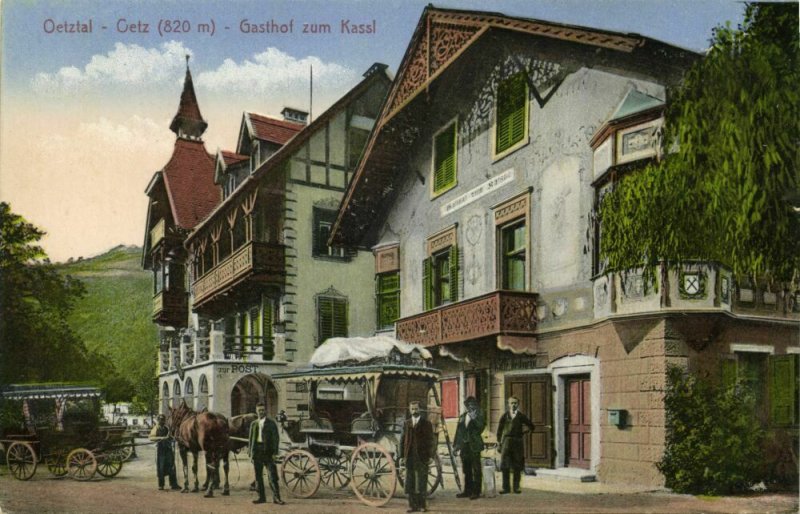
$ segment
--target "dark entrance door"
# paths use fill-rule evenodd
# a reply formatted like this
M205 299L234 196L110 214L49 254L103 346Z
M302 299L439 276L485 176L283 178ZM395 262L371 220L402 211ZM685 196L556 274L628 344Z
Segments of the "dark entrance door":
M515 396L520 400L520 410L528 416L535 426L535 430L524 437L525 465L532 467L551 467L553 458L551 421L552 417L552 379L550 374L543 374L534 376L506 378L506 397Z
M566 432L566 463L567 467L589 468L591 456L591 420L590 379L589 375L566 377L565 383L567 396L566 401L567 409Z

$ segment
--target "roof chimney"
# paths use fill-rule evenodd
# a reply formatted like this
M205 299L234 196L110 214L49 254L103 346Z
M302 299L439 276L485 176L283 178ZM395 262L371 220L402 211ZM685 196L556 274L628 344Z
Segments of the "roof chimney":
M307 124L308 116L308 112L303 111L288 107L286 107L280 112L283 116L285 121L289 121L298 123Z

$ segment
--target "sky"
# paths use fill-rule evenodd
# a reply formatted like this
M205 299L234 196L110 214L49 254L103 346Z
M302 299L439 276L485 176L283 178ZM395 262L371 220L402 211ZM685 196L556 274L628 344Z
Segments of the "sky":
M374 62L383 62L395 73L427 0L263 0L259 1L161 0L2 0L0 7L2 38L0 77L0 200L10 202L12 210L47 232L41 244L53 261L96 255L120 244L142 245L147 203L144 191L153 174L168 163L175 137L168 127L178 105L188 54L201 113L210 126L203 137L208 151L235 150L243 111L277 116L284 107L309 108L309 67L314 66L312 115L316 116L351 88ZM643 35L700 52L707 47L714 26L730 21L734 26L741 22L744 3L730 0L494 0L490 10L506 14ZM442 0L434 6L482 10L489 4L485 0ZM342 34L342 25L374 22L375 34ZM278 28L266 33L247 31L253 24ZM317 33L303 33L303 25L317 29ZM67 32L71 27L92 32ZM331 33L319 33L328 25Z

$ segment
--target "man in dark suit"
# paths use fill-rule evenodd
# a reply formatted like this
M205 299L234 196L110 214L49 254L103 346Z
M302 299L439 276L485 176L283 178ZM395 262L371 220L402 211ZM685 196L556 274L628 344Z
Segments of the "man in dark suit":
M420 415L420 402L410 402L409 407L409 416L404 423L402 436L400 442L399 453L405 461L405 491L409 499L409 508L407 512L426 512L427 480L430 461L434 455L436 443L431 422Z
M277 468L274 460L279 450L279 436L277 426L274 421L266 417L266 408L264 402L256 405L256 413L259 418L251 423L249 435L249 453L254 464L255 476L257 484L258 498L252 502L258 504L266 502L265 489L263 478L263 467L268 469L270 484L273 495L273 503L280 505L284 504L280 497Z
M465 485L464 491L455 496L460 497L468 497L473 500L480 497L482 487L481 452L484 447L482 435L485 425L485 419L483 414L479 409L478 403L475 397L469 396L465 402L466 412L459 417L455 435L454 448L461 458Z
M158 414L157 423L152 429L149 435L149 440L155 442L157 451L156 455L158 486L159 490L164 490L165 477L168 476L171 491L180 489L177 482L174 449L174 441L169 435L169 430L166 424L166 417L162 414Z
M497 439L501 446L501 467L503 480L501 494L506 494L510 493L509 480L509 473L513 471L513 493L521 493L520 485L521 473L524 468L524 446L523 437L525 433L524 429L533 430L534 426L530 419L519 410L519 399L513 396L508 398L508 409L501 418L498 426Z

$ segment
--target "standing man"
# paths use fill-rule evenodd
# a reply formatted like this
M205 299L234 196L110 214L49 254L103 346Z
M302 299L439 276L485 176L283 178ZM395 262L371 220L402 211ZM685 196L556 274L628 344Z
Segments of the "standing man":
M525 434L524 427L533 430L534 426L528 417L519 411L519 399L513 396L508 398L508 409L501 418L498 426L497 439L501 446L502 489L499 494L506 494L510 493L509 480L509 471L513 471L513 493L521 493L520 485L521 473L524 468L524 450L523 435Z
M273 503L280 505L286 503L281 500L278 482L278 474L274 459L278 453L279 445L279 436L277 426L274 421L266 417L266 407L263 402L256 405L256 413L259 418L251 423L249 435L249 453L254 466L258 497L253 503L257 504L266 503L265 488L263 478L263 467L268 469L270 485L273 495Z
M169 430L166 424L166 416L160 413L157 418L157 423L152 429L149 435L149 440L156 443L156 457L158 486L159 490L164 490L165 475L169 477L170 489L177 490L180 488L177 482L174 450L172 438L169 435Z
M464 491L456 495L458 498L468 497L472 500L480 497L482 485L481 458L481 453L484 447L482 435L485 425L485 419L483 414L479 409L478 403L475 397L471 396L465 400L466 412L460 416L455 433L454 448L461 458L465 485Z
M409 416L404 423L399 452L404 459L406 472L405 481L405 490L409 500L409 508L406 512L426 512L427 480L430 461L433 457L436 443L431 422L421 416L420 402L414 401L409 404Z

